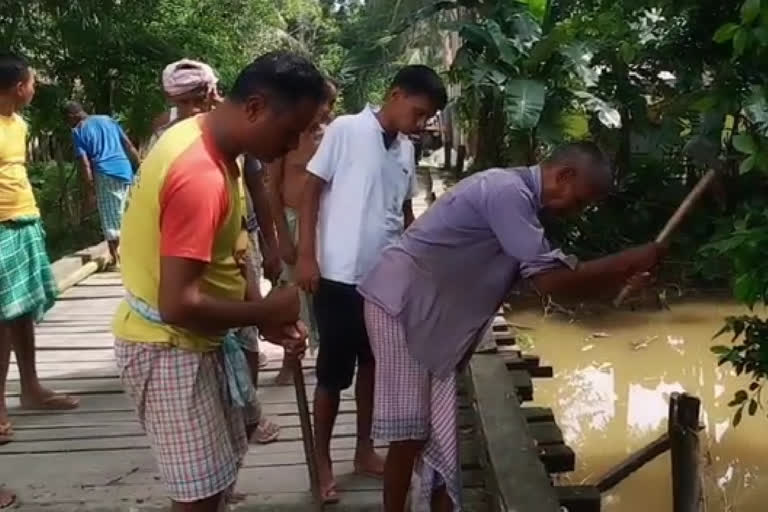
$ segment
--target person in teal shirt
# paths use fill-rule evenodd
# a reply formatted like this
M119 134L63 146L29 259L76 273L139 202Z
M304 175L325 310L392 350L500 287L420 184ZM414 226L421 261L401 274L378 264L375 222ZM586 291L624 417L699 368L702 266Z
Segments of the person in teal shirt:
M92 192L95 191L95 198L105 238L108 244L113 265L119 261L119 250L120 229L125 203L130 186L133 181L134 169L133 163L138 168L140 158L138 152L119 124L109 116L101 115L88 115L79 103L71 102L66 105L66 114L72 129L75 156L82 170L89 197L93 197Z

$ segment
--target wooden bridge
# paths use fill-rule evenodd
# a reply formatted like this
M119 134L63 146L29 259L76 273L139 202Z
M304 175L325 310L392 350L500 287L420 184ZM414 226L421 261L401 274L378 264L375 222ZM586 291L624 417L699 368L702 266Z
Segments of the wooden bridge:
M81 398L80 409L63 412L39 412L18 410L19 382L14 363L11 367L8 386L10 414L17 433L14 441L0 447L0 482L18 493L21 511L92 512L136 512L167 510L168 504L146 438L139 425L131 402L123 393L115 366L110 321L123 292L118 274L96 273L82 279L95 268L75 263L63 281L68 288L37 329L38 371L49 387ZM520 407L520 402L532 399L534 377L551 376L551 369L540 366L537 357L523 356L513 346L490 354L477 354L461 382L460 432L466 511L559 512L562 504L571 512L599 511L599 491L583 487L553 487L550 475L573 470L574 454L565 444L550 409ZM236 489L247 496L245 502L234 507L239 511L307 511L312 503L294 389L273 385L281 357L280 349L264 343L271 362L260 374L259 396L265 413L282 426L280 440L270 445L251 445ZM333 511L381 511L381 482L353 475L352 461L355 438L355 404L351 391L344 393L331 447L342 503L326 509ZM314 359L305 359L305 379L310 397L314 387ZM514 340L502 319L494 328L500 341L510 344Z

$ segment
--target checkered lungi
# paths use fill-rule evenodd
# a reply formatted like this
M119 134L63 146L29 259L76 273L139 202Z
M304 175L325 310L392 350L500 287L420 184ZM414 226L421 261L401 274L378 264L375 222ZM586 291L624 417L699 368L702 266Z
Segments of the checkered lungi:
M103 232L106 240L111 241L119 239L122 220L126 201L131 184L96 171L94 175L95 194Z
M42 223L39 217L28 217L0 223L0 321L12 320L27 314L32 314L36 320L40 320L45 312L53 306L58 292L46 250Z
M115 354L123 386L134 401L140 421L149 438L162 477L167 487L170 499L179 502L192 502L233 490L241 464L249 446L245 426L257 423L260 417L259 407L240 408L233 405L229 395L222 351L218 350L204 353L192 352L159 344L130 342L115 339Z
M457 386L455 373L443 379L434 376L409 354L404 329L400 322L378 306L366 301L365 310L366 325L376 365L372 438L385 441L426 440L426 444L415 465L411 488L411 502L413 512L429 511L433 491L444 485L454 504L454 511L461 511L461 479L459 455Z

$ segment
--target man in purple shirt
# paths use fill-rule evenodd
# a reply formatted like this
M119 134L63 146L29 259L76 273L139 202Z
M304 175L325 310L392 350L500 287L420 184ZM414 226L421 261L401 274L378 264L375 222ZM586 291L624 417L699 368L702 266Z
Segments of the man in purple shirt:
M366 323L376 363L373 438L391 442L385 466L384 503L386 512L402 512L414 470L419 485L412 490L410 499L435 505L432 510L461 510L461 489L456 417L456 372L466 363L482 333L515 283L526 278L541 295L562 292L575 294L618 288L629 281L640 287L657 264L662 250L654 243L585 263L550 247L537 215L542 208L557 214L579 211L604 196L613 184L610 162L599 148L590 142L564 145L537 167L510 169L492 169L465 179L442 197L409 228L398 243L387 248L358 287L365 300Z

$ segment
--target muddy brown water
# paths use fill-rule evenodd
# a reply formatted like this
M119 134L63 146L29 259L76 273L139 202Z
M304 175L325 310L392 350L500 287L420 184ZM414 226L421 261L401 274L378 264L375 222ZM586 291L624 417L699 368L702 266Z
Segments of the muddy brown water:
M735 391L747 387L749 380L737 376L727 367L718 368L709 346L729 343L727 339L712 341L712 336L722 327L724 316L745 313L744 308L724 299L673 304L670 311L615 312L604 308L589 313L579 312L573 320L561 315L544 317L541 310L534 308L517 308L508 315L509 321L533 328L522 332L530 335L530 353L536 353L555 369L555 378L535 380L535 404L552 407L567 442L577 453L577 470L561 479L571 483L595 483L602 474L636 450L657 438L667 427L668 397L672 392L684 390L701 398L705 431L702 436L706 512L763 512L768 510L768 419L764 410L754 417L746 416L738 428L731 427L733 409L727 406ZM670 460L667 452L604 495L602 508L606 512L642 512L671 510Z

